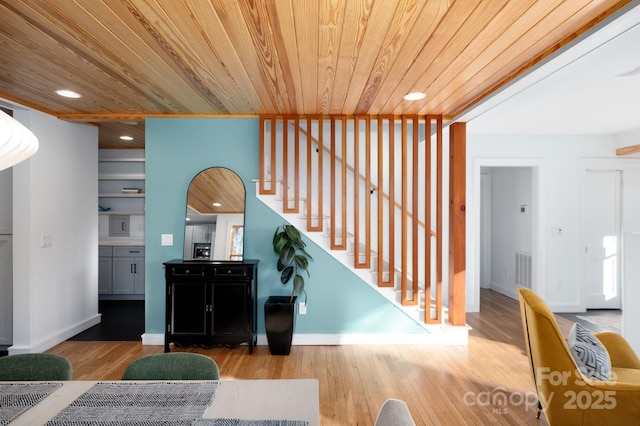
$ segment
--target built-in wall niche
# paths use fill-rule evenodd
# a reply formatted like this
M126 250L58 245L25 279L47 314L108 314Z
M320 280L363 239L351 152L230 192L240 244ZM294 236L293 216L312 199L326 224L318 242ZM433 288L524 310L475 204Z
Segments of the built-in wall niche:
M100 150L99 157L98 177L99 181L99 210L100 214L140 215L144 214L145 200L145 165L144 150Z

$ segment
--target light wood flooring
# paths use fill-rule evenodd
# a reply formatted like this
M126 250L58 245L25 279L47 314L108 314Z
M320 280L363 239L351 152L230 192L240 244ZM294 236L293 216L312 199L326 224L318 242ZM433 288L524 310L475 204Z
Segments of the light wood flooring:
M320 346L293 346L290 356L271 356L267 346L258 346L253 355L249 355L246 347L205 349L201 348L176 349L207 354L219 364L222 379L269 379L314 378L319 379L320 399L320 417L322 425L372 425L380 407L387 398L398 398L406 401L417 425L480 425L489 424L546 425L544 420L536 420L532 381L523 347L523 334L518 302L493 291L481 290L481 312L467 314L467 322L472 328L468 346L386 345ZM144 346L139 342L100 342L66 341L47 351L65 356L72 362L75 380L118 380L129 363L140 356L162 352L162 346ZM511 400L507 405L493 404L492 398L503 393ZM558 317L559 328L566 334L572 324L567 319ZM522 399L527 398L532 405L528 406Z

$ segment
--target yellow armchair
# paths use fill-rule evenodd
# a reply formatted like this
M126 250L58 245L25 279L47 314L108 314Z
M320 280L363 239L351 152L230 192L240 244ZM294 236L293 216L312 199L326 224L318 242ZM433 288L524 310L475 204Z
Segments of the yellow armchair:
M543 300L531 290L520 287L519 294L520 308L525 340L525 347L530 363L530 369L540 404L550 425L572 425L637 424L640 420L640 360L625 339L618 334L609 332L594 334L608 351L611 364L611 376L609 381L599 381L586 378L579 369L566 342L557 325L554 315Z

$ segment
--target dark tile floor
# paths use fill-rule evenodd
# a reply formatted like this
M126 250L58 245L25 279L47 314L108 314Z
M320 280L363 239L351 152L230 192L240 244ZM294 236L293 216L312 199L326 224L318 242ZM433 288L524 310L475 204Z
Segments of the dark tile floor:
M77 341L141 341L141 336L144 332L144 301L99 301L99 307L98 311L102 314L102 322L85 331L69 339Z

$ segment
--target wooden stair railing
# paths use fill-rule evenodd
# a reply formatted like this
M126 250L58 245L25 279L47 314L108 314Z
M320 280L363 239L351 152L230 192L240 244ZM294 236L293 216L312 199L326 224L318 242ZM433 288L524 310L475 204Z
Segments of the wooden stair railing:
M281 116L260 116L260 194L276 194L277 176L282 176L283 213L299 213L300 187L306 185L307 231L322 231L324 214L328 215L331 250L347 250L348 213L352 212L354 268L372 268L372 251L377 251L378 261L377 285L381 287L395 287L395 270L400 270L400 300L403 305L422 305L426 324L442 324L442 163L442 116L393 116L329 116L328 121L321 115L298 116L292 115ZM329 202L328 213L323 208L323 183L328 183ZM376 219L377 248L372 247L372 223ZM323 158L329 160L327 181L323 176ZM306 172L301 175L300 161L306 154ZM419 301L420 281L424 286L424 301ZM420 139L420 128L425 128L423 148ZM400 140L396 141L396 126L400 123ZM386 280L382 265L388 265L389 274ZM352 189L348 188L348 178L354 179ZM375 192L376 209L372 209L372 199ZM293 206L290 205L290 191L293 191ZM325 121L331 130L323 131ZM291 168L295 178L290 178Z

